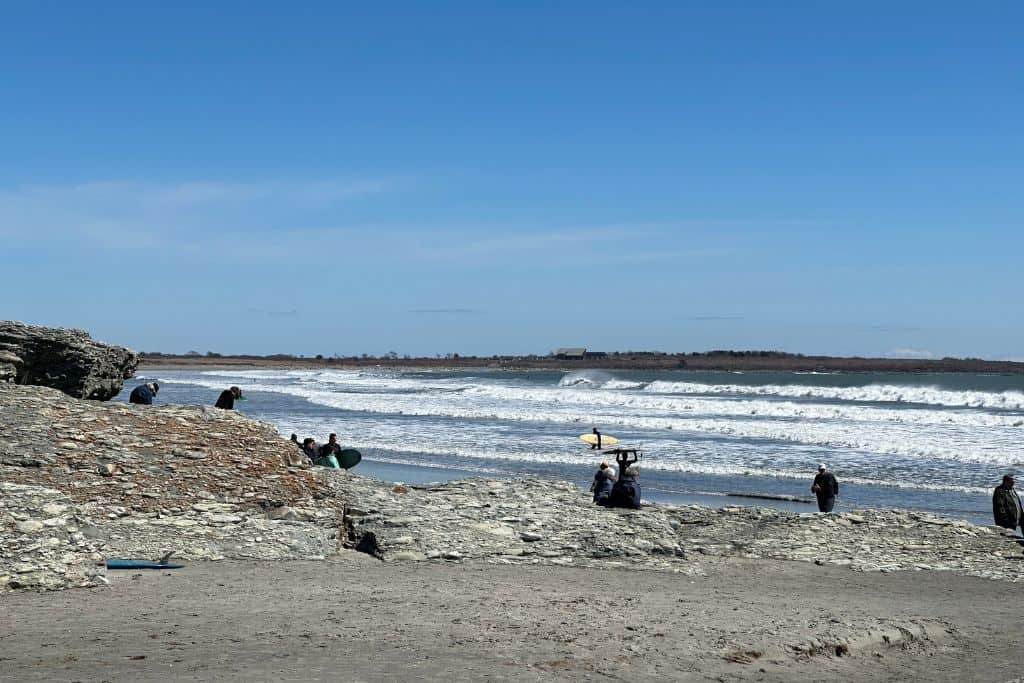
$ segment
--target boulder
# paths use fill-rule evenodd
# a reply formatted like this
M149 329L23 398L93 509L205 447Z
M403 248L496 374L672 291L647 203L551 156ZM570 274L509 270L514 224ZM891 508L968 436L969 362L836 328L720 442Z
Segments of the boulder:
M125 348L104 344L94 340L83 330L37 326L13 321L0 321L0 382L45 386L60 390L76 398L100 400L109 400L119 393L125 380L132 376L138 363L137 353Z

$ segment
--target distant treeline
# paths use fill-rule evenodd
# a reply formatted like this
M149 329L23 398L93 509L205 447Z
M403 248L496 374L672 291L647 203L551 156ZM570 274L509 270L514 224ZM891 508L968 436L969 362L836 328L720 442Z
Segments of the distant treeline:
M573 359L548 355L493 355L487 356L465 355L453 352L426 357L415 357L391 352L381 355L362 354L357 356L323 355L308 356L289 354L251 355L224 355L216 352L176 354L145 352L140 354L144 365L218 365L315 367L344 365L353 366L433 367L488 367L514 369L552 369L575 368L620 369L652 369L838 372L943 372L1024 374L1024 363L1005 361L991 361L975 358L909 359L815 356L771 350L714 350L701 352L668 353L655 351L611 351L601 357Z

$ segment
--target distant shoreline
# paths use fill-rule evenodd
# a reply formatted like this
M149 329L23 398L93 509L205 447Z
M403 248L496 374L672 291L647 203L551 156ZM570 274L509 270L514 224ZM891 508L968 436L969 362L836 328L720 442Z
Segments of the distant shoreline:
M713 352L705 354L620 354L601 358L569 359L541 356L378 358L371 357L313 358L280 355L268 356L239 356L142 355L139 365L141 369L240 368L313 369L381 367L415 369L471 369L572 371L586 369L631 370L741 371L759 372L856 373L881 372L915 374L942 373L1024 375L1024 363L975 359L900 359L812 356L755 352Z

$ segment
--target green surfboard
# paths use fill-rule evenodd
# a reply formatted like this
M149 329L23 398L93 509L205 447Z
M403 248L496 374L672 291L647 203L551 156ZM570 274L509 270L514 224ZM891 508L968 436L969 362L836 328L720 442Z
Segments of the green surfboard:
M336 458L341 468L346 469L350 469L355 466L360 462L362 457L360 451L353 449L344 449L336 454Z

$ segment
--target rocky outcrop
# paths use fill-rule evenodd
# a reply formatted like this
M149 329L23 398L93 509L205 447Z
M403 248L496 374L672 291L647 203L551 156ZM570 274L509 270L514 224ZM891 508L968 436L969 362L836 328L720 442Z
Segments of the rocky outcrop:
M76 400L50 388L0 384L0 481L62 493L75 507L81 533L101 546L106 556L155 559L169 552L182 559L321 559L337 552L342 542L342 502L328 498L323 478L310 471L291 443L280 437L272 426L226 411L204 406L141 406ZM46 521L37 514L24 521Z
M138 363L137 354L129 349L97 342L83 330L37 326L11 321L0 321L0 381L26 385L40 385L57 389L77 398L107 400L119 394L125 380L131 377Z

